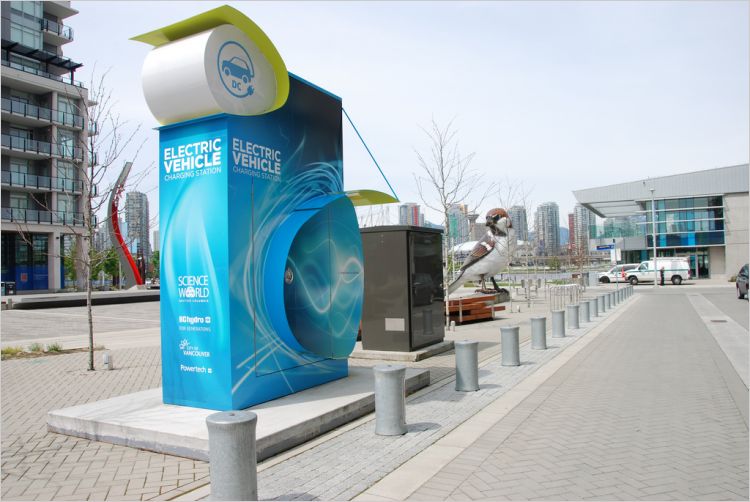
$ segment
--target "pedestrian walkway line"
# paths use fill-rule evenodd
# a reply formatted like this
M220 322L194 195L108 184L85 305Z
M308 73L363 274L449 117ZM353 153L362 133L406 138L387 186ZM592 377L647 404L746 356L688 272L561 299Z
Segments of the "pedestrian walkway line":
M582 335L580 340L564 349L561 353L476 414L430 446L381 479L381 480L352 500L359 501L398 501L406 499L453 460L466 448L472 444L530 395L601 333L639 300L641 296L634 296L623 308L609 315L605 320Z
M694 294L689 294L688 298L693 307L732 365L742 380L746 388L748 388L748 376L750 368L748 358L748 351L750 347L747 330L718 308L709 300L702 295Z

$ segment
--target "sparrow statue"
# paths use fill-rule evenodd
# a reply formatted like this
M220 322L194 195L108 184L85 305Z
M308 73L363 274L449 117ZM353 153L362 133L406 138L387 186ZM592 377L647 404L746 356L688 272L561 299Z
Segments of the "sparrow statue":
M516 241L510 217L504 208L495 208L487 212L486 223L488 230L481 240L477 242L471 253L465 260L456 279L449 285L448 290L449 295L465 282L479 280L481 285L480 292L487 293L501 291L494 279L494 275L498 274L509 262L510 258L515 253ZM488 277L491 281L496 291L487 290L485 282Z

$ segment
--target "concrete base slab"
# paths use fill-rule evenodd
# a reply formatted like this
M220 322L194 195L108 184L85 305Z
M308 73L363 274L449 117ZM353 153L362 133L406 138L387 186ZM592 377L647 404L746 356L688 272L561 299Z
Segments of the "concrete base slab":
M208 435L205 418L216 411L204 409L163 404L161 387L105 400L48 412L48 431L201 460L208 460ZM350 367L348 377L249 408L258 415L256 436L259 461L305 442L374 410L374 384L372 368ZM407 395L429 385L429 370L407 368L406 381Z
M73 292L68 293L34 294L25 295L3 296L2 301L6 309L40 309L82 306L86 305L86 292ZM154 301L160 301L160 290L145 290L145 286L121 291L102 291L92 292L92 305L104 305Z
M454 342L449 340L444 341L431 345L415 351L409 352L390 351L368 350L363 349L361 340L357 342L354 350L350 356L351 358L375 360L413 362L422 360L444 352L451 351L454 347Z

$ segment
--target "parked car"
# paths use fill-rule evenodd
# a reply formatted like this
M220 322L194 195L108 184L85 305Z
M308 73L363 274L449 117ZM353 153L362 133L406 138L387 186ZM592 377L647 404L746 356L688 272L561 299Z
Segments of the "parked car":
M605 272L600 272L598 275L598 281L602 283L619 282L625 282L627 279L627 274L623 274L623 270L625 272L636 268L640 265L636 263L634 264L625 264L617 265Z
M748 264L745 264L740 270L737 275L736 280L736 287L737 295L738 299L743 299L747 297L748 291Z
M656 276L659 281L662 268L664 269L664 280L670 282L675 285L680 285L683 281L691 278L691 273L688 258L670 257L668 258L657 258L656 269ZM641 263L638 267L627 272L627 279L630 284L635 285L641 282L654 282L654 260L648 260Z

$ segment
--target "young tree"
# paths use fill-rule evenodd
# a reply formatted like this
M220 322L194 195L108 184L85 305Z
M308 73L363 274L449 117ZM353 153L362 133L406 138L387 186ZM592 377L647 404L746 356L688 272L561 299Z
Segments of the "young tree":
M522 207L526 213L527 225L532 211L531 188L527 188L523 181L506 176L498 184L497 195L500 206L510 212L511 208L515 206ZM508 287L509 293L512 293L512 282L510 276L510 268L511 262L514 257L511 255L513 247L507 240L511 238L509 233L506 237L507 244L506 248L509 254L507 271L508 279ZM526 274L528 283L529 260L528 251L528 245L525 245L525 258ZM518 239L521 229L515 229L514 238ZM512 312L512 294L510 294L511 305ZM526 240L529 240L527 235Z
M44 195L31 195L36 204L50 214L53 223L62 224L68 234L75 237L74 245L69 249L62 248L59 253L67 271L74 270L78 290L85 290L88 322L89 348L88 369L94 371L94 355L92 297L92 279L102 266L108 252L95 250L94 237L99 227L97 216L105 205L111 188L106 185L114 177L110 173L113 167L122 162L126 151L135 159L146 140L136 144L141 125L131 126L121 118L109 87L106 82L108 72L98 75L95 68L88 89L78 88L80 106L78 112L83 119L83 128L96 128L96 132L88 134L88 142L79 157L79 144L60 144L56 145L64 155L76 159L84 166L76 171L79 179L74 183L81 183L81 208L82 218L57 210ZM28 245L32 245L31 230L26 224L18 224L18 234ZM134 183L139 183L148 170L144 170Z
M87 117L86 123L93 124L98 128L98 133L90 136L85 162L86 168L83 172L84 192L84 230L82 235L85 249L79 254L78 265L82 269L85 282L89 346L88 370L95 371L94 358L94 332L92 302L92 281L94 268L106 258L106 253L97 252L93 244L98 225L97 216L106 205L115 177L111 171L124 163L124 155L126 151L132 150L128 160L134 161L146 140L136 144L141 127L140 123L133 125L122 119L112 94L112 90L107 84L108 70L99 76L94 68L88 95L89 102L85 109ZM136 185L145 174L145 170L140 179L135 180Z
M470 207L469 213L474 212L495 189L495 182L486 182L481 173L470 167L474 154L463 155L460 151L456 131L453 127L453 121L442 127L433 118L429 128L422 128L430 143L429 151L425 153L416 152L418 164L421 169L420 174L413 173L420 199L426 207L438 212L443 216L446 246L444 250L444 286L446 306L446 322L448 322L447 286L450 281L447 267L448 261L448 251L453 247L449 217L449 210L454 204L463 203Z

